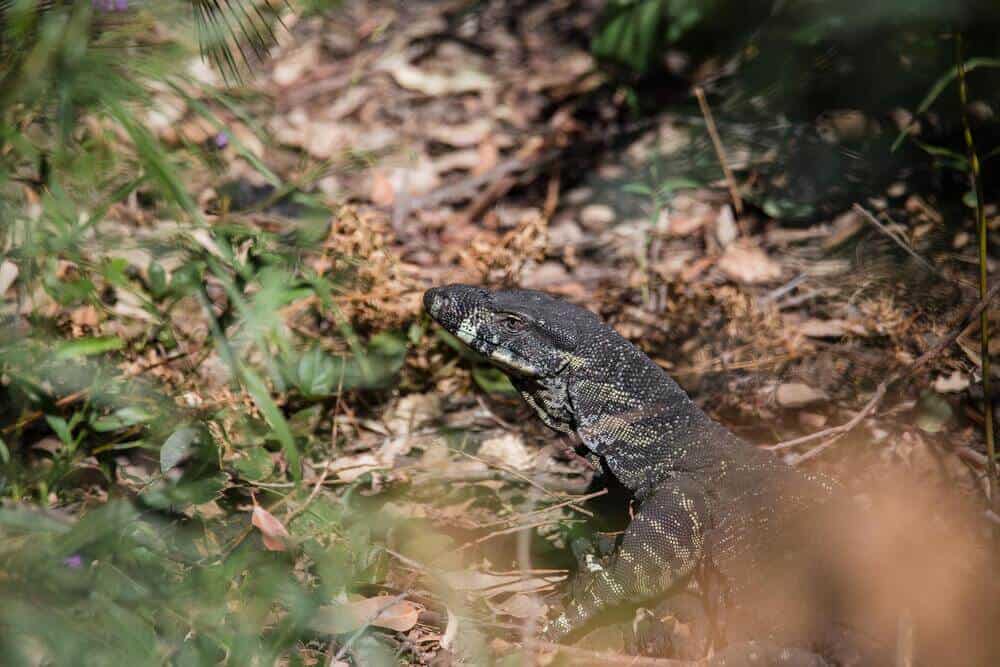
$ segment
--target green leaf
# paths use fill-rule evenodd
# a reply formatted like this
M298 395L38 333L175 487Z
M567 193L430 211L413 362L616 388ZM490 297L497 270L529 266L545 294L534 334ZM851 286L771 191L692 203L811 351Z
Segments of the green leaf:
M89 337L63 343L57 347L55 354L56 358L60 359L64 359L101 354L110 351L122 349L124 342L121 338L111 337Z
M163 509L180 509L193 504L201 504L215 499L229 481L229 477L223 473L216 474L191 480L183 479L176 484L162 482L151 487L140 496L144 502L152 507Z
M243 366L241 372L243 377L244 385L273 431L276 438L281 445L290 470L296 482L301 480L301 469L299 453L295 441L288 424L279 408L273 400L262 379L250 368Z
M927 433L936 433L942 431L953 416L953 409L947 400L932 390L925 390L918 401L917 410L916 425Z
M166 294L168 287L166 273L163 267L159 262L152 260L149 265L147 270L150 290L153 297L157 299L161 298Z
M194 451L194 446L200 437L199 429L189 426L184 426L177 429L169 436L160 449L160 469L164 474L176 467Z
M126 406L107 416L92 420L91 425L97 432L106 432L118 430L132 426L151 422L156 416L140 406Z
M1 436L0 438L0 463L6 464L10 464L10 453L8 448L5 442Z
M489 366L478 365L473 367L472 372L473 379L482 390L488 393L494 393L517 397L518 393L511 383L508 377L503 372L496 368Z
M234 462L233 466L239 474L241 478L253 481L259 481L265 479L270 476L273 471L274 466L269 452L264 447L252 447L240 450L241 457Z
M336 389L338 379L337 375L338 367L337 363L319 347L315 347L301 355L295 369L294 380L297 389L307 398L317 398L331 395Z
M68 424L63 418L51 415L46 415L45 418L50 427L60 440L69 447L73 447L74 443Z

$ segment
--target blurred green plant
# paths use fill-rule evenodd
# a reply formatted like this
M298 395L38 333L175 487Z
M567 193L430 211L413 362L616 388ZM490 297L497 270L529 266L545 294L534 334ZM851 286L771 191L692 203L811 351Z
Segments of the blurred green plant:
M304 258L328 232L330 210L280 179L228 132L213 108L241 117L238 98L191 75L200 51L233 82L252 59L271 45L278 9L267 1L63 2L0 0L0 500L0 597L0 664L269 664L280 658L297 665L311 642L325 651L327 634L309 626L315 609L384 573L384 551L355 528L371 515L318 497L301 481L305 460L330 459L339 445L319 423L341 392L384 390L400 370L410 339L392 331L361 340L336 307L336 284L310 269ZM185 175L194 165L219 169L203 145L167 149L147 126L165 92L179 98L218 131L213 149L229 145L283 197L295 198L297 217L279 230L262 229L248 214L223 207L209 225ZM210 370L212 385L228 392L232 400L201 396L152 377L150 368L182 358ZM262 508L288 508L289 552L267 551L249 521L259 495ZM290 330L280 312L306 301L315 320L333 323L321 349L313 338ZM393 665L393 650L367 634L353 645L355 658ZM123 224L117 215L123 202L158 222L150 226ZM97 321L74 331L69 312L92 312Z

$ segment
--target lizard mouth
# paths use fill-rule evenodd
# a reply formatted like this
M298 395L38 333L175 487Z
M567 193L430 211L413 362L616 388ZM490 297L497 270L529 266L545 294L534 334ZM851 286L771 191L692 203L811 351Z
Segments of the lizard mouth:
M449 285L426 290L423 299L424 308L432 318L446 330L506 373L528 377L539 376L539 370L527 360L514 352L501 346L499 338L484 331L485 326L481 311L485 313L492 312L492 296L486 289L468 285Z

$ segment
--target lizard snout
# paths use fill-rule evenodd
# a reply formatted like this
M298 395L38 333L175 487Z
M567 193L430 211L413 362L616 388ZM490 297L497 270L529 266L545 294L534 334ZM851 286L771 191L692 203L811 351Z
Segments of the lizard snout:
M423 304L425 309L430 315L436 319L450 307L451 301L442 288L433 288L426 291L423 298Z

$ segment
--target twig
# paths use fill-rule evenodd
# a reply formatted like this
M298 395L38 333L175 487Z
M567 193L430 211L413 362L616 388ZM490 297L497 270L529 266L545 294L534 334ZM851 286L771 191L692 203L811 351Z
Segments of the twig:
M6 434L22 428L42 417L45 413L42 411L35 411L27 415L18 421L3 428L2 433ZM54 404L58 407L65 407L87 396L89 389L84 389L72 393L57 400Z
M522 531L526 532L531 529L557 522L556 518L547 518L533 523L523 524L504 529L493 531L481 537L466 543L458 547L454 552L460 552L477 545L495 538L501 536Z
M808 435L774 444L765 448L773 451L782 450L823 438L831 438L831 442L824 443L796 459L796 463L813 457L831 444L833 438L838 438L851 430L872 413L883 399L889 387L896 382L910 376L938 356L958 339L972 323L974 319L984 313L988 305L1000 292L1000 281L987 291L983 299L967 310L961 319L961 324L930 349L905 368L895 373L879 384L873 395L861 410L846 423L818 431Z
M967 109L968 105L968 96L963 55L963 39L960 31L956 35L956 51L958 84L964 135L970 169L970 180L976 196L976 213L979 259L979 292L982 299L986 293L988 284L988 230L985 212L981 167L971 130ZM992 398L991 389L989 347L989 321L988 314L984 309L980 315L980 338L984 411L984 432L987 452L988 492L989 500L994 509L1000 507L1000 498L998 498L998 485L1000 481L997 469Z
M549 511L567 506L573 506L577 503L608 494L608 489L604 488L596 492L582 496L574 497L556 504L543 507L533 510L506 517L490 523L482 524L478 527L485 528L505 524L517 520L522 520L536 514L541 514Z
M856 202L852 207L855 212L859 214L895 243L928 270L939 277L946 277L941 272L915 251L912 247L882 224L879 220L866 209Z
M695 86L694 91L702 113L705 119L708 131L726 180L737 216L743 216L743 202L738 190L735 178L729 165L721 138L717 130L713 115L705 97L704 90L699 86Z

